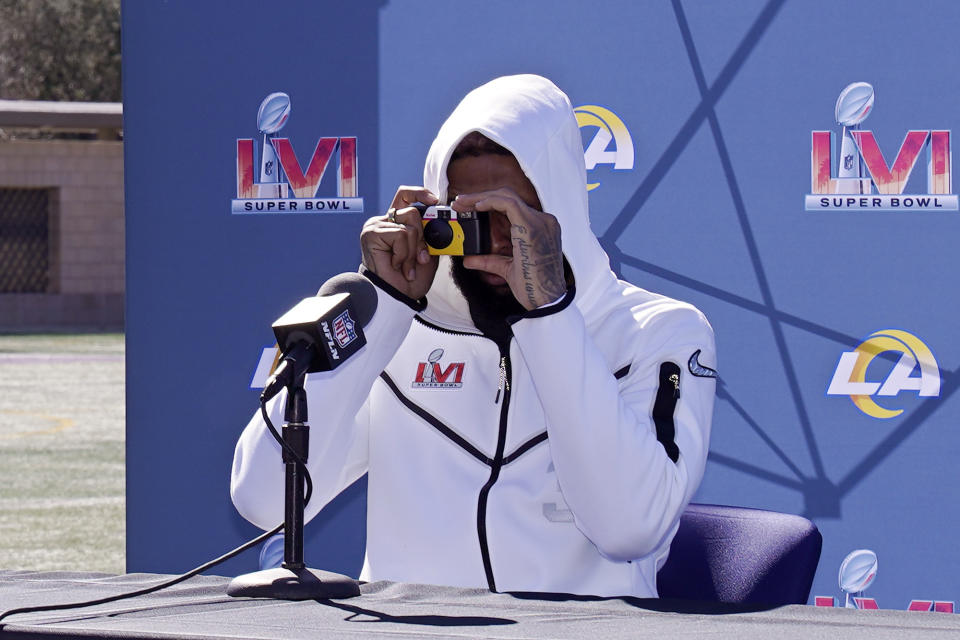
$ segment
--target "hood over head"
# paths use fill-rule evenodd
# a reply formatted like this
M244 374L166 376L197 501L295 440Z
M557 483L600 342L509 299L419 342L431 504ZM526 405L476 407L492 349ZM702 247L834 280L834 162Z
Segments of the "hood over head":
M596 301L605 299L603 294L619 284L609 268L609 260L590 228L584 156L579 128L569 98L548 79L534 75L517 75L497 78L470 92L460 103L442 126L429 151L424 170L424 186L437 195L443 203L447 201L447 168L454 149L467 134L476 131L510 151L534 187L545 212L553 214L560 223L563 252L573 271L577 292L574 302L586 316ZM437 323L472 327L468 305L450 275L450 259L443 255L434 283L427 296L429 304L425 314Z

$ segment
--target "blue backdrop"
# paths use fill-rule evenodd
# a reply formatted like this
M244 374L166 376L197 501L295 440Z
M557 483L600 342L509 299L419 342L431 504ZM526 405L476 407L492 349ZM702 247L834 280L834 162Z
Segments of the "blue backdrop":
M352 3L234 2L229 6L181 1L123 4L127 241L127 570L177 572L193 567L257 533L229 504L228 483L234 442L257 404L250 382L275 318L333 274L357 268L359 229L366 216L383 212L398 184L419 184L424 156L439 125L466 91L500 74L531 72L549 76L579 105L617 118L582 126L585 147L609 131L613 138L589 175L593 227L623 279L695 304L707 314L717 333L721 376L707 476L695 500L802 513L818 524L826 540L813 594L838 595L836 571L847 552L866 546L879 554L880 574L868 593L884 607L904 608L910 598L960 599L953 528L960 520L957 503L949 497L960 449L955 392L960 346L954 338L953 249L960 223L957 211L804 210L804 197L811 192L811 133L834 131L833 172L840 159L834 104L845 85L862 80L876 88L876 104L862 128L873 132L889 167L908 130L952 130L960 91L950 73L960 62L955 40L960 6L948 1L923 3L748 0L737 2L443 2L439 0ZM357 136L361 213L237 215L237 139L260 139L256 118L261 99L278 90L291 95L291 115L284 129L305 169L319 138ZM940 395L923 397L910 388L872 401L903 413L891 419L872 418L846 396L826 393L844 352L853 352L872 332L903 329L929 347L939 367ZM364 491L362 480L308 526L310 565L357 574L362 559ZM884 382L901 353L873 360L860 381ZM928 193L924 150L904 193ZM228 563L222 573L240 573L256 567L253 552ZM328 169L317 196L337 196L336 171ZM313 427L322 429L322 408L310 407Z

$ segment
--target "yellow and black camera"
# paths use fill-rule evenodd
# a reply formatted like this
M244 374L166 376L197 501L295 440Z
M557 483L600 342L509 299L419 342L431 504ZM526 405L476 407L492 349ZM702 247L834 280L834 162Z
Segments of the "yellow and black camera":
M489 212L457 212L448 206L440 205L427 206L417 203L415 207L421 212L424 238L428 248L428 252L433 255L481 255L490 253L490 231Z

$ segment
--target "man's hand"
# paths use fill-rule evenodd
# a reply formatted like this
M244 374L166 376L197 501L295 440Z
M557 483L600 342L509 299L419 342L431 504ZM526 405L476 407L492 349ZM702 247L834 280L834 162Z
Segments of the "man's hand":
M465 256L463 263L466 268L486 271L498 275L506 280L512 292L521 305L530 310L555 301L563 295L567 288L564 274L560 227L558 221L553 215L539 211L529 206L510 188L502 188L497 190L471 194L460 194L451 206L458 211L499 211L509 219L512 256L495 254L475 256Z
M387 215L370 218L364 225L360 236L363 266L412 299L422 298L430 288L438 265L438 257L429 255L423 236L423 228L418 210L410 205L417 202L430 205L438 202L436 196L423 187L404 187L398 189Z

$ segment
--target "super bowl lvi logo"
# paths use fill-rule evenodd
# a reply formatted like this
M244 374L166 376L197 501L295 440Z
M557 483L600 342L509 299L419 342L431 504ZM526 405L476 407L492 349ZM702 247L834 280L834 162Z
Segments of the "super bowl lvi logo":
M411 388L426 389L457 389L462 388L465 362L452 362L444 367L441 362L445 352L441 347L431 351L426 362L418 362L414 379L411 384Z
M620 118L610 110L596 105L584 105L574 109L578 125L583 133L588 134L592 129L593 137L585 144L584 155L586 170L591 173L598 165L612 165L613 170L631 170L634 166L634 148L632 139L626 126ZM587 191L598 188L600 182L588 182Z
M858 409L870 417L881 419L893 418L903 413L903 409L892 409L881 406L873 398L877 396L891 398L896 396L902 391L914 391L921 397L936 397L940 395L941 378L938 364L931 350L917 337L903 330L887 329L871 333L855 350L842 353L827 391L827 395L848 395ZM894 362L892 369L881 361L871 368L875 360ZM877 358L883 353L890 353L894 358ZM913 374L919 368L919 375Z
M290 139L277 135L287 125L291 114L291 99L285 92L274 92L264 98L257 113L256 127L262 138L241 138L236 140L236 198L231 201L231 211L235 214L276 214L363 213L363 199L358 196L358 177L357 138L353 136L325 137L318 138L306 169L301 165ZM319 194L325 175L336 157L336 196L325 196Z
M865 81L849 84L840 94L835 107L835 121L841 128L840 157L834 158L833 131L813 131L811 153L811 193L805 198L805 209L809 211L846 210L900 211L905 210L954 211L958 210L958 197L952 193L952 168L951 131L938 129L908 130L892 163L887 162L872 131L862 129L862 124L875 107L874 87ZM907 187L925 148L928 152L926 166L926 192L906 193Z

